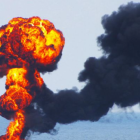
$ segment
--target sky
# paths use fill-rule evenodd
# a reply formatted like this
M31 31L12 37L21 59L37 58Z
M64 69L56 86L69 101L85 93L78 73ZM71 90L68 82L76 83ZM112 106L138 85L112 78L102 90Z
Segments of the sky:
M78 90L84 87L85 83L81 83L77 80L79 72L84 69L84 63L88 57L98 57L102 56L102 52L97 44L97 37L103 33L104 33L104 29L102 28L101 21L103 15L108 14L110 15L112 12L117 10L119 6L123 4L127 4L131 0L112 0L114 1L108 0L5 0L1 2L0 15L0 26L8 23L8 21L15 17L19 17L28 18L34 16L38 16L43 19L47 19L53 23L57 29L62 31L65 38L65 45L62 57L58 64L58 69L50 73L43 74L42 76L48 88L55 92L59 91L58 90L75 88L76 86ZM0 95L2 95L5 91L5 77L0 80ZM139 111L138 106L133 107L135 111ZM139 2L139 0L133 0L133 2ZM115 110L119 110L115 105Z

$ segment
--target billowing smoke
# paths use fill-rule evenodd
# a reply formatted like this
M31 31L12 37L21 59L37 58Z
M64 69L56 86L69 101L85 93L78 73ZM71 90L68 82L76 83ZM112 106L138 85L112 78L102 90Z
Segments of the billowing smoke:
M25 108L25 124L24 129L22 132L21 139L28 135L29 130L35 132L45 132L50 133L51 131L55 131L54 128L57 122L65 124L73 122L79 120L86 120L95 121L99 120L102 116L107 114L107 113L114 103L122 107L132 106L140 101L140 36L140 3L129 3L126 5L120 6L117 12L113 12L110 16L106 15L102 18L102 24L106 32L98 37L98 43L103 51L104 55L99 59L92 57L88 58L84 65L85 68L80 73L78 78L80 82L86 82L86 86L82 90L78 92L74 90L62 90L57 93L53 93L44 83L41 89L32 101L30 105ZM36 68L41 72L45 70L40 71L40 66ZM5 116L9 119L9 114Z
M61 31L55 29L54 24L47 20L43 20L38 17L24 18L17 17L10 20L8 24L1 27L0 30L0 77L6 76L6 91L0 98L0 115L8 119L13 119L7 129L6 135L0 136L0 140L23 140L28 130L26 127L33 127L35 123L38 119L40 120L36 126L36 127L40 126L40 122L42 124L42 120L49 122L49 120L43 117L38 110L33 109L31 113L38 117L32 117L32 119L28 113L28 108L34 108L33 103L34 98L35 99L36 95L40 93L44 84L43 80L40 76L40 72L52 71L57 68L57 63L61 57L62 51L65 41L65 40ZM48 122L46 127L45 123L41 127L40 131L46 129L49 131L50 127L48 130L49 123ZM26 123L27 117L34 121ZM39 119L39 115L43 118ZM52 128L55 124L51 125Z
M84 65L84 70L80 72L79 76L78 78L80 82L87 82L86 86L79 92L72 90L64 90L54 93L44 86L44 88L41 94L38 94L37 98L34 101L37 107L36 112L40 110L46 124L46 129L43 130L45 127L39 126L34 123L33 127L27 128L33 131L43 132L49 132L57 122L67 124L79 120L86 120L97 121L101 117L107 113L114 103L122 107L132 106L140 101L140 38L140 4L130 3L126 5L120 6L117 12L113 12L110 16L106 15L102 18L102 24L106 32L98 37L98 45L103 49L104 54L101 58L97 59L93 57L88 58ZM26 121L31 123L30 116L34 115L34 112L33 115L31 110L29 116ZM45 119L50 120L47 123ZM36 115L40 118L41 116Z

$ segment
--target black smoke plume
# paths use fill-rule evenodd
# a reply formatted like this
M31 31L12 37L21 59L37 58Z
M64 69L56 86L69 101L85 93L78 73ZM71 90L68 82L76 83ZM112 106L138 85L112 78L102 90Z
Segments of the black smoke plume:
M88 58L84 65L84 70L80 72L79 76L78 78L80 82L86 82L86 85L79 93L74 90L64 90L54 93L50 90L44 85L42 92L34 101L34 104L36 104L36 109L28 107L29 112L26 117L27 121L28 130L31 130L35 132L50 132L54 127L57 122L67 124L79 120L85 120L96 121L100 119L103 115L107 114L108 110L112 107L114 103L122 107L132 106L133 105L140 102L140 4L131 2L124 6L120 6L117 12L113 12L110 16L106 15L102 18L102 24L105 30L105 33L98 37L98 45L103 49L104 54L101 58L97 59L93 57ZM32 116L36 116L37 117L32 120ZM37 123L39 119L41 123Z
M105 30L105 33L98 37L98 44L102 49L104 53L102 57L98 59L93 57L88 58L84 65L84 70L80 72L79 76L78 78L80 82L87 82L86 86L79 92L72 90L64 90L54 93L44 85L40 94L36 97L32 103L26 110L26 120L25 129L22 135L24 138L27 134L28 130L35 132L45 132L50 133L53 129L56 123L61 123L65 124L73 122L79 120L85 120L96 121L100 119L103 115L107 114L108 110L112 107L114 103L122 107L132 106L133 105L140 102L140 4L131 2L126 5L120 6L117 12L113 12L110 16L106 15L102 18L102 24Z

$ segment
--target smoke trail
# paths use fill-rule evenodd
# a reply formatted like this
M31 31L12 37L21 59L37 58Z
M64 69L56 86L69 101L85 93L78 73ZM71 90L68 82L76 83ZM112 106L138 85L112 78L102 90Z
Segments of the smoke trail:
M102 116L106 114L113 105L115 103L121 107L132 106L140 101L140 38L140 4L131 2L124 6L120 6L117 12L113 12L110 16L106 14L102 19L102 24L105 30L105 33L98 37L98 43L104 52L104 56L98 59L92 57L87 60L84 65L84 70L80 72L79 76L78 78L80 82L86 82L86 85L79 93L74 90L64 90L60 91L56 94L50 90L44 85L42 92L38 94L34 101L37 107L36 109L32 108L36 112L41 112L36 114L36 117L42 118L46 124L47 128L38 125L38 121L35 121L33 126L33 128L31 124L27 129L30 130L40 132L50 132L53 128L57 122L62 123L70 123L79 120L88 120L95 121L99 120ZM26 122L32 123L32 119L30 117L26 117L27 121ZM32 111L29 111L30 116L34 116L34 112L32 115ZM43 131L42 128L46 128ZM49 122L45 120L46 118Z

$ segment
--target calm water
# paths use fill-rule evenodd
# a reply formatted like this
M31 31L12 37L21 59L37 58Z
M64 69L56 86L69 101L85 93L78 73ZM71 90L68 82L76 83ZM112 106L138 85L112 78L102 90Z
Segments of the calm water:
M109 113L109 114L102 118L97 122L88 122L90 121L82 122L78 122L67 125L63 125L57 124L56 128L58 131L58 133L54 135L46 134L33 134L29 140L140 140L140 113ZM0 134L4 134L7 126L8 126L9 122L2 118L0 118L0 124L1 122L0 129Z

